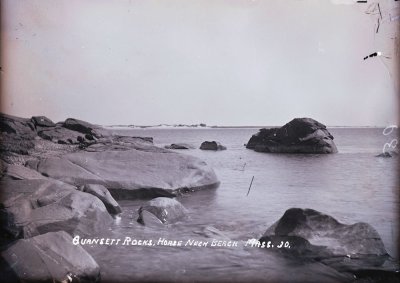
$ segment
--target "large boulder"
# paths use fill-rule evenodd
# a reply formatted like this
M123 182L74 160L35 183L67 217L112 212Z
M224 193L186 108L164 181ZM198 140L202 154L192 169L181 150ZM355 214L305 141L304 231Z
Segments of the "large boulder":
M143 197L172 196L177 193L218 186L219 182L212 168L203 161L194 157L180 154L148 145L142 148L127 150L109 150L90 152L78 152L66 154L61 157L52 157L41 160L35 160L27 162L28 166L46 176L77 186L88 184L100 184L106 187L116 199L133 199Z
M203 150L212 150L216 151L221 150L226 150L226 147L222 145L218 142L214 141L205 141L201 144L200 149Z
M100 127L87 122L72 118L67 118L63 124L63 127L75 131L85 134L88 134L96 137L97 138L101 137L102 135L96 130L100 128Z
M4 179L0 181L0 185L2 192L0 196L3 231L7 232L8 237L15 238L26 238L49 232L64 230L70 234L89 235L101 231L112 223L113 219L107 211L103 203L96 197L90 194L79 191L73 186L58 181L47 179L15 180Z
M110 214L114 215L118 214L122 212L121 208L119 205L104 186L96 184L87 184L82 187L82 191L93 195L99 198L103 203L107 209Z
M251 137L246 147L259 152L280 153L336 153L337 149L332 136L326 128L326 126L310 118L296 118L291 121L280 128L262 129L256 134Z
M79 245L73 245L72 237L62 230L58 232L51 232L28 239L22 239L17 241L5 250L1 252L2 262L0 269L0 282L98 282L100 279L100 268L93 258Z
M392 272L396 270L396 265L392 264L390 258L378 233L371 225L361 222L349 225L343 224L330 216L314 210L310 209L291 208L285 212L283 216L265 232L259 241L266 244L269 243L275 246L276 251L280 251L289 254L293 255L300 260L317 260L340 271L352 272L355 274L361 274L366 270L375 270L378 272ZM276 248L281 243L286 244L280 249Z
M33 116L31 119L31 120L36 127L52 127L56 126L50 119L44 116Z
M150 217L152 222L152 217L145 212L148 212L155 216L163 224L171 224L181 220L185 218L187 211L181 203L174 199L163 197L158 197L148 202L144 205L139 208L139 216L137 220L140 223L146 225L149 218Z

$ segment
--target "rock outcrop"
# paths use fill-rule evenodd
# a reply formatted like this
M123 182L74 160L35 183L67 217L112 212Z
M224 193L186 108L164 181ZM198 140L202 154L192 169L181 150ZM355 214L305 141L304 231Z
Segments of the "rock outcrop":
M56 125L55 123L48 118L44 116L33 116L31 119L31 120L36 127L55 127Z
M71 118L67 118L63 124L63 128L64 127L71 130L85 134L88 134L97 138L99 138L103 135L96 130L100 128L100 127L81 120Z
M215 151L222 150L226 150L226 147L222 145L218 142L214 141L205 141L201 144L200 149L203 150L211 150Z
M391 273L399 269L392 262L377 231L367 223L357 223L350 225L342 224L332 217L314 210L310 209L291 208L285 212L283 216L265 232L259 241L267 244L268 242L275 247L274 251L279 251L288 255L292 255L300 259L307 260L315 260L323 263L340 271L350 272L360 275L366 270L374 270L378 272L386 272ZM283 246L280 250L276 248L281 243L287 243L288 247Z
M194 149L195 147L189 144L181 143L176 143L169 145L165 146L166 149L178 149L176 150L183 149Z
M158 197L148 202L144 205L139 208L139 216L137 220L140 223L146 225L148 221L154 221L152 216L150 220L149 219L149 215L145 212L148 212L155 216L162 224L172 224L185 218L187 211L181 203L174 199L163 197Z
M70 234L89 235L101 231L112 223L113 219L107 211L103 203L96 197L90 194L79 191L73 186L58 181L46 179L14 180L4 180L0 181L0 186L2 191L0 196L3 225L2 230L6 232L9 238L27 238L45 233L63 230Z
M1 252L0 279L1 282L97 282L100 280L100 268L94 260L81 246L72 244L72 237L62 230L58 232L51 232L28 239L22 239L17 241L5 250Z
M144 197L173 196L177 193L207 188L216 187L219 182L213 170L204 162L194 157L180 154L152 146L128 150L108 150L92 152L78 152L41 160L28 161L26 165L42 174L75 186L81 186L87 184L99 184L105 186L116 199L132 199Z
M258 152L277 153L313 153L317 154L332 153L336 153L337 149L332 136L326 128L326 126L310 118L296 118L291 121L280 128L262 129L256 134L251 137L246 146L249 149L253 149Z

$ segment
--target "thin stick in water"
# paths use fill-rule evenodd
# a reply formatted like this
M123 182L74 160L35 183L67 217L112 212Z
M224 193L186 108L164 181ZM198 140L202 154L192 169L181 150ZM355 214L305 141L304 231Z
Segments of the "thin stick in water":
M246 196L248 196L253 182L254 178L254 177L253 175L251 182Z

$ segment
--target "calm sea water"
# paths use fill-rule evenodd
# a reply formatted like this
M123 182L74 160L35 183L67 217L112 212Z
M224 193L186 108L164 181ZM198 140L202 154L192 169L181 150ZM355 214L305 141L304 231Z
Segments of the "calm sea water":
M293 207L312 208L332 216L342 223L368 222L380 233L388 253L397 258L398 220L398 169L397 158L377 158L385 143L395 138L394 133L387 136L382 134L383 129L371 128L332 128L331 132L340 153L329 155L272 154L258 153L247 149L243 146L258 129L143 129L113 130L117 134L154 137L154 144L161 146L180 142L192 144L198 148L203 140L216 140L227 146L227 150L218 152L204 151L198 149L178 151L201 158L213 167L221 183L219 189L197 192L177 198L189 210L189 219L184 222L163 228L144 227L136 223L137 210L144 201L122 201L122 217L107 234L108 237L121 238L127 237L157 240L161 237L173 240L184 240L190 239L211 240L199 235L199 231L208 226L215 227L232 240L244 241L250 238L259 238L267 228L280 218L286 210ZM278 279L289 282L328 281L336 276L319 264L308 264L307 268L279 257L272 253L255 248L245 248L241 245L237 248L153 247L125 246L87 247L101 266L103 279L126 281L159 280L192 281L274 281ZM246 196L253 175L254 179L249 195Z

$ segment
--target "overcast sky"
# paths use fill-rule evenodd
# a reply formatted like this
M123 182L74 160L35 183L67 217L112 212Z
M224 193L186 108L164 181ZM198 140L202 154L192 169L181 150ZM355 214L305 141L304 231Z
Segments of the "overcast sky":
M20 116L45 115L55 121L73 117L100 124L129 124L146 125L164 123L206 123L210 125L281 125L296 117L312 117L327 125L387 125L397 123L397 104L394 76L390 60L374 57L364 61L363 57L376 51L388 49L390 21L383 21L379 33L375 34L376 22L371 16L365 14L366 4L341 5L347 0L253 0L175 0L103 0L92 1L62 0L1 0L2 7L2 99L1 107L3 112Z

